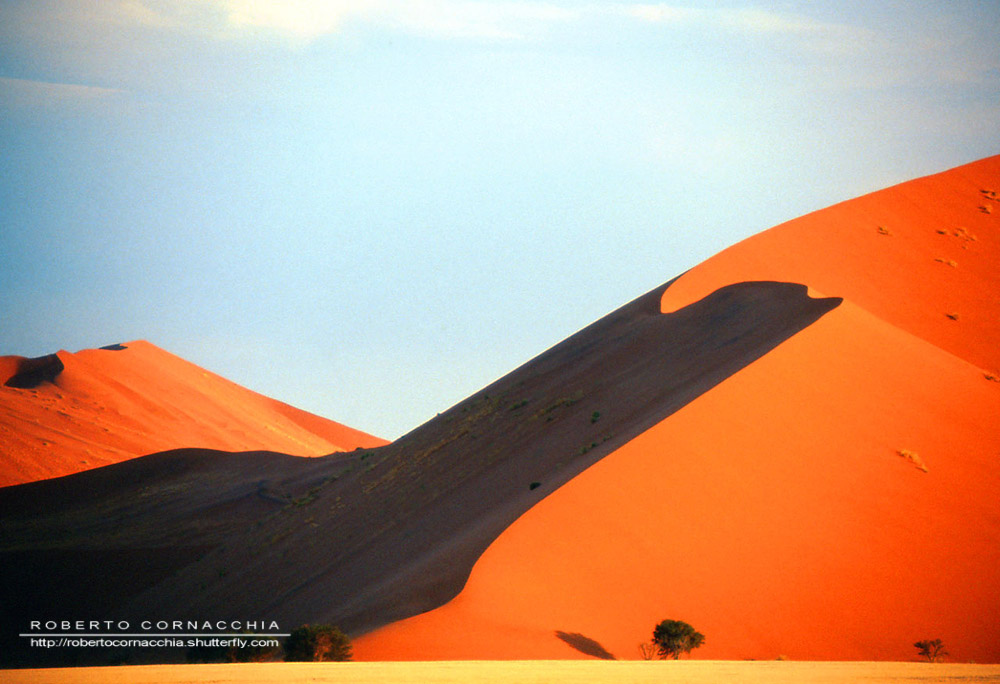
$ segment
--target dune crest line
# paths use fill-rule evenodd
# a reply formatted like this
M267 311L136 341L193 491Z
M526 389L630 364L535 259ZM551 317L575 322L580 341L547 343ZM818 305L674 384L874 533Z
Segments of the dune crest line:
M762 282L731 285L672 315L659 313L662 285L588 327L390 445L314 459L277 458L265 455L230 457L194 450L157 455L63 478L0 490L0 510L4 511L3 584L11 595L13 621L53 609L83 614L96 609L130 618L168 614L177 619L253 610L290 625L323 620L337 623L356 634L439 606L459 593L477 557L511 522L568 480L836 307L840 299L812 300L802 285ZM123 581L135 568L107 560L141 555L139 549L151 549L144 559L147 582ZM98 585L87 594L72 592L82 577ZM59 497L67 491L106 492L102 495ZM42 585L67 588L56 595L38 591ZM209 525L204 518L205 508L213 510Z

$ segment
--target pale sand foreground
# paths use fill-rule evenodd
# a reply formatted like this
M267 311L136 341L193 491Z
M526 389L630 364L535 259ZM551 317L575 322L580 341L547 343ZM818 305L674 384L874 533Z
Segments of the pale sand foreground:
M0 671L0 679L7 684L31 683L36 684L217 684L250 682L384 684L510 684L544 684L556 683L593 684L611 682L616 684L740 682L747 684L844 684L863 681L867 684L898 684L930 682L1000 682L1000 665L907 663L892 662L680 661L449 661L441 662L278 663L252 664L131 666Z

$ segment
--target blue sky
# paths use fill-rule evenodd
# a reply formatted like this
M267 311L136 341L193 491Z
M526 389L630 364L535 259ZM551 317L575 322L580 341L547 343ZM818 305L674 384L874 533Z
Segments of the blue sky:
M415 0L253 2L249 0L1 0L0 5L0 354L38 355L141 338L261 392L387 438L397 437L606 313L750 234L843 199L1000 152L1000 13L995 2L777 2L760 4Z

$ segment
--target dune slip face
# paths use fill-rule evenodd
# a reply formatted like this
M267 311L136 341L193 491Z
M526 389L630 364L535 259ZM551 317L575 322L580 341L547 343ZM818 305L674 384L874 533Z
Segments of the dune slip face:
M973 366L847 303L595 464L517 519L482 555L460 595L441 608L382 628L355 641L355 654L362 659L539 659L578 658L601 653L633 660L659 620L676 617L692 624L708 638L694 657L730 659L912 659L919 639L942 638L955 659L994 663L1000 656L996 634L1000 527L996 457L1000 450L1000 389ZM898 454L904 449L919 455L923 468Z
M1000 611L1000 486L995 465L1000 449L1000 228L991 207L1000 183L1000 157L993 157L835 205L751 237L603 318L389 445L305 459L264 452L229 454L192 448L162 453L60 478L0 489L0 570L4 639L27 617L77 617L202 619L235 614L267 616L290 628L306 622L333 622L351 633L359 659L635 658L656 621L683 618L708 636L699 656L714 658L911 659L917 639L941 638L957 660L1000 661L994 618ZM7 641L0 645L2 663L26 664L39 655ZM65 369L32 389L56 387L71 374L70 355L59 354ZM0 363L8 379L23 372L17 359ZM147 660L178 658L178 653L143 653Z
M355 649L360 659L577 658L600 653L633 659L659 619L686 619L708 637L697 658L913 659L917 640L941 637L956 660L1000 661L995 615L1000 614L1000 485L996 465L1000 449L1000 389L995 369L1000 351L1000 227L990 207L1000 183L1000 157L993 157L840 204L751 237L678 277L663 293L661 311L677 311L733 282L788 278L825 294L845 297L843 305L608 456L528 511L485 550L460 596L436 610L362 636Z
M460 591L476 558L510 523L565 482L834 308L839 300L810 298L802 286L778 283L749 283L730 286L675 314L659 312L660 287L601 320L390 445L315 459L238 458L192 450L152 456L63 478L1 489L3 588L13 598L10 621L53 611L82 615L99 607L115 616L169 615L179 618L246 612L270 615L288 625L320 620L334 622L357 634L441 605ZM145 582L123 582L129 564L107 562L147 548ZM51 601L42 588L53 585L78 586L82 576L102 586L87 596L68 591ZM7 657L30 657L6 649Z

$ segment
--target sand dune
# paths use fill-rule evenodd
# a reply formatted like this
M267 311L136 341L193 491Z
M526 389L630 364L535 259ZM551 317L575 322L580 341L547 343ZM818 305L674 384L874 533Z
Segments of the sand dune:
M806 284L824 295L844 297L879 317L981 367L995 369L1000 365L1000 275L996 260L1000 250L1000 203L993 192L1000 192L1000 155L859 197L807 215L758 234L718 254L680 276L664 294L662 311L675 311L726 284L750 280L772 280Z
M778 227L727 250L676 280L663 292L662 311L674 311L730 282L752 279L792 279L824 294L848 297L845 304L575 478L522 516L481 556L462 594L442 608L378 630L358 640L355 652L364 659L582 658L557 632L579 633L622 658L638 658L637 646L665 616L690 621L708 636L699 658L908 658L917 639L942 637L957 659L1000 661L995 615L1000 614L1000 482L995 475L1000 443L1000 385L986 378L998 361L1000 223L976 207L985 200L979 190L1000 181L1000 158L994 158L829 208ZM963 260L958 267L937 261L938 255Z
M194 365L142 340L120 345L71 353L63 351L38 359L0 356L0 486L59 476L169 449L195 447L235 451L268 449L307 457L385 444L383 440L260 395Z
M631 659L660 618L686 619L708 636L698 658L911 659L918 639L942 638L955 660L1000 661L995 616L1000 613L1000 487L995 464L1000 448L1000 384L996 380L1000 242L995 215L979 210L999 178L1000 158L993 158L819 211L756 236L615 311L390 445L312 460L270 453L230 454L192 450L157 454L58 479L0 489L0 565L5 635L33 614L197 617L242 614L273 618L287 628L306 622L335 622L353 634L358 659L583 658L606 652ZM93 374L74 373L75 355L59 355L65 368L48 391L91 392ZM37 662L39 655L1 641L3 663ZM154 411L138 397L130 411ZM137 654L148 661L180 655ZM16 374L20 360L0 364Z
M846 303L784 344L607 457L528 511L484 553L459 597L438 610L391 625L357 641L354 652L366 659L573 658L582 656L556 637L557 629L584 634L620 658L638 658L637 645L661 618L688 620L708 637L697 657L719 658L904 659L914 656L913 641L941 637L957 659L994 662L1000 657L994 620L999 611L1000 512L997 508L996 456L1000 447L1000 385L985 381L980 370ZM927 473L897 454L900 449L918 453Z
M98 613L142 619L155 614L182 620L236 614L266 615L289 628L305 622L330 621L355 635L440 605L459 593L476 559L509 524L561 485L836 307L839 299L809 299L803 286L774 283L749 283L730 286L673 315L659 313L660 287L609 315L417 429L386 446L313 459L189 450L152 455L60 478L0 489L0 584L5 592L5 635L35 616L87 617ZM17 639L0 641L3 662L51 663L57 652L39 654ZM84 655L102 663L99 652ZM146 658L180 657L161 653Z

